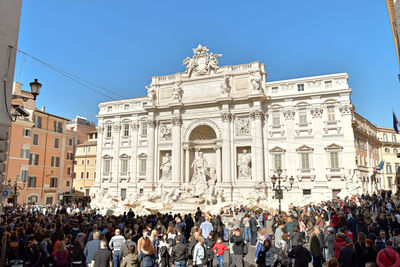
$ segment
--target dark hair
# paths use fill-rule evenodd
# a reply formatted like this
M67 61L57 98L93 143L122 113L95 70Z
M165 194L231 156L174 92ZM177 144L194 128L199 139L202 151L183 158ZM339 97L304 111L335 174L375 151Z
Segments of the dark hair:
M266 239L263 244L265 252L266 251L267 251L271 248L272 244L270 240L268 239Z
M128 249L128 252L131 254L136 254L137 253L136 246L134 245L130 245Z
M392 241L388 240L387 240L385 244L387 247L391 247L393 245Z
M131 233L127 233L125 236L125 239L132 239L132 234Z
M181 241L181 235L177 235L179 236L176 236L176 241L179 242Z

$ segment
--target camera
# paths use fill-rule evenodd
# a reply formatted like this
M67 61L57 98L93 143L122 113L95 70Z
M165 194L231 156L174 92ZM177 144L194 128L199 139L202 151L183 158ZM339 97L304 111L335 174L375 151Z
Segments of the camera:
M21 116L26 117L30 116L29 112L22 107L23 106L17 105L13 105L13 107L20 115Z

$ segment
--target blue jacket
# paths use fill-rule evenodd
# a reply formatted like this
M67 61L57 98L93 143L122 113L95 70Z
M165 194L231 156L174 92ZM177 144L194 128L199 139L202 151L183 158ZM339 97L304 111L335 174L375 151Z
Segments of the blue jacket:
M262 242L258 242L255 254L255 258L258 259L258 256L261 251L263 251L263 246Z
M98 239L94 239L90 241L86 244L84 251L84 254L86 258L86 263L90 264L92 261L93 256L96 251L100 250L100 240Z

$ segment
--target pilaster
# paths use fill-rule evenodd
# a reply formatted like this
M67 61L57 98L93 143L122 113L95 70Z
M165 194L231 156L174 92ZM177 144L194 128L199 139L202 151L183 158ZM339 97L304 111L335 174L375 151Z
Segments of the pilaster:
M231 157L231 126L230 128L231 114L229 113L224 113L221 115L222 117L222 165L223 170L222 177L222 181L225 183L230 183L232 182L231 167L232 162Z
M172 147L172 181L175 183L181 183L181 126L182 122L180 117L177 115L171 120L172 128L172 138L173 142Z

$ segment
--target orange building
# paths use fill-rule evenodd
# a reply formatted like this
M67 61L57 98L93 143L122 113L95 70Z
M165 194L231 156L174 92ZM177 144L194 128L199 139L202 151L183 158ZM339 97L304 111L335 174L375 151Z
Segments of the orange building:
M86 121L89 126L82 123L77 123L74 129L66 124L72 125L76 124L73 119L71 124L70 120L44 111L35 108L35 101L31 100L24 102L20 99L13 99L14 102L23 105L30 115L26 118L20 117L12 124L10 133L9 147L8 168L6 174L6 180L17 181L20 188L17 200L19 204L29 203L50 204L54 204L61 200L63 195L70 192L72 187L73 166L75 147L79 143L87 141L87 132L95 129L93 124ZM14 91L13 95L20 95L29 96L29 92L21 90L21 84L15 83ZM9 197L9 201L13 201L14 196Z

